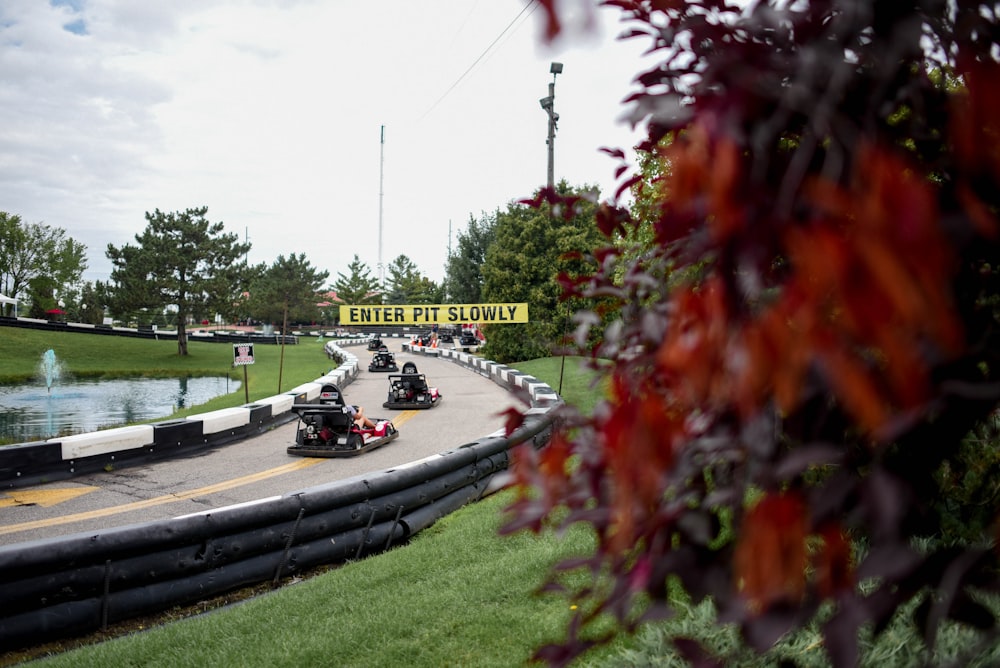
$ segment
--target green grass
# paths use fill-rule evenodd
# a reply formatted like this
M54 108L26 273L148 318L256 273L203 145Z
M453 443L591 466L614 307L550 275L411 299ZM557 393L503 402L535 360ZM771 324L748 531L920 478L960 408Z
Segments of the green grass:
M43 353L48 349L52 349L61 365L73 376L84 378L110 378L136 376L153 377L169 377L181 375L212 375L227 374L232 371L232 345L192 341L189 346L189 356L177 356L177 341L162 341L125 337L64 332L52 332L0 326L0 383L23 383L40 380L40 364Z
M625 648L613 658L616 668L687 668L688 664L672 649L672 639L678 637L697 639L717 657L726 657L720 663L748 668L772 668L779 665L788 665L803 668L829 668L831 664L826 655L822 638L815 625L784 637L765 655L756 655L740 639L736 625L717 625L716 611L708 600L694 606L682 596L675 599L676 616L668 621L644 626L637 635L634 645ZM912 615L918 601L912 601L897 611L887 628L875 639L870 626L863 627L859 635L860 660L858 665L862 668L908 668L912 666L962 666L966 668L989 668L1000 665L1000 643L978 635L969 627L950 622L943 624L933 651L928 651L912 622ZM994 597L985 601L996 614L1000 609L1000 602Z
M590 414L603 391L602 387L594 383L595 373L584 365L584 358L568 356L544 358L517 363L514 367L518 370L533 376L549 384L567 403L577 407L583 413Z

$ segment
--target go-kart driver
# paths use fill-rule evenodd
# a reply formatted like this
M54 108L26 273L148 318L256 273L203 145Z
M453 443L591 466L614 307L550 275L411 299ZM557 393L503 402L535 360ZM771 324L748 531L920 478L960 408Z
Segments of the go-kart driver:
M375 429L376 426L374 422L365 415L364 408L360 406L347 404L346 406L352 417L356 425L360 428L366 428Z

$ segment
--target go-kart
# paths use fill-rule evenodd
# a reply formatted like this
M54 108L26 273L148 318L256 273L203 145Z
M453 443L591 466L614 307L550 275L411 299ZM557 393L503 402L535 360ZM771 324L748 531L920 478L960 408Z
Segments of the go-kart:
M455 332L453 329L443 328L439 332L439 341L443 343L454 343Z
M459 336L458 345L462 347L479 346L481 342L472 331L467 330L463 330Z
M382 418L371 418L375 428L361 427L355 423L351 409L347 406L339 389L334 385L324 385L321 392L319 403L293 404L292 409L299 417L294 445L287 446L288 454L310 457L346 457L358 455L372 450L393 440L400 435L390 420Z
M403 410L432 408L438 404L442 397L437 388L428 387L425 376L417 372L416 364L407 361L403 366L401 375L389 375L390 388L388 394L387 401L383 403L383 407L389 409Z
M383 346L380 335L376 333L371 335L368 341L367 346L368 351L376 351L380 350Z
M369 372L394 372L398 370L393 353L389 352L387 347L382 345L373 357L369 367Z

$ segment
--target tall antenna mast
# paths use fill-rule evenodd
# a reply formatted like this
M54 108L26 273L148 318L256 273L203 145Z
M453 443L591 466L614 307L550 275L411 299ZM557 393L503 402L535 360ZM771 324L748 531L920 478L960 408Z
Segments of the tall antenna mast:
M384 137L384 126L382 124L380 134L380 169L379 192L379 220L378 243L378 263L377 267L378 271L379 289L384 291L384 268L382 251L383 249L383 202L384 146L385 142Z

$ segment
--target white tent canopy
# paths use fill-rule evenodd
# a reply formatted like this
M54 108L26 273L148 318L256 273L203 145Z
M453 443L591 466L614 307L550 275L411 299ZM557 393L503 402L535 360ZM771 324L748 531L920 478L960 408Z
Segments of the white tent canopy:
M6 295L0 294L0 306L7 304L14 304L14 313L16 318L17 312L17 305L19 300L15 298L7 297Z

